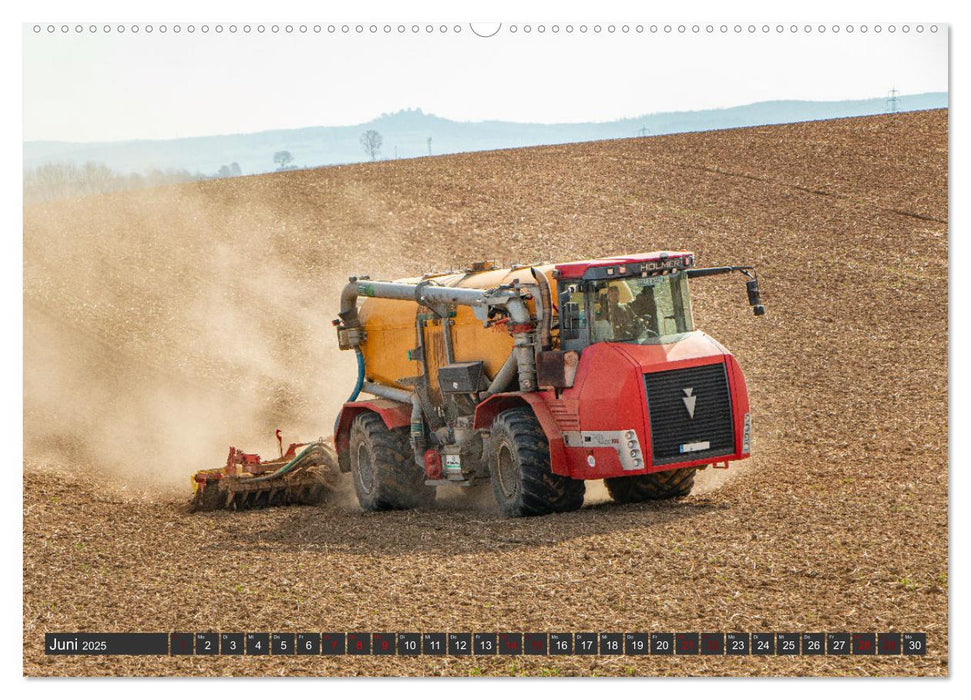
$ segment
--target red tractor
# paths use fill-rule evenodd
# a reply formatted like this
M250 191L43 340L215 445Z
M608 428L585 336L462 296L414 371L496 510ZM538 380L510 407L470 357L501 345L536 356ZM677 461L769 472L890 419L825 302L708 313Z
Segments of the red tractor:
M659 252L532 267L499 269L484 263L462 271L391 283L352 278L344 291L338 327L340 347L357 351L359 371L357 387L337 418L335 440L340 470L352 472L359 501L365 509L411 508L430 502L439 484L473 485L490 480L500 509L509 516L529 516L580 508L587 479L604 479L613 500L626 503L688 495L697 469L749 457L751 441L749 402L743 371L728 350L694 326L688 285L691 278L738 271L747 277L748 300L757 316L763 313L756 273L752 267L695 268L691 252ZM358 401L360 391L378 398Z

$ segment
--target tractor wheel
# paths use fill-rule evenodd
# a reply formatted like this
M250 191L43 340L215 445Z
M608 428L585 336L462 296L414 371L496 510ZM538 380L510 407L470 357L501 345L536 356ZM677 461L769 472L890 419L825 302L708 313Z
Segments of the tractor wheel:
M609 493L616 503L637 503L652 500L668 499L685 496L689 494L693 486L696 469L692 468L685 468L658 472L651 474L623 477L609 478L604 480Z
M494 493L501 512L508 517L521 517L576 510L582 506L585 489L584 481L552 474L548 442L534 414L527 408L513 408L501 412L494 421L491 432L491 453L489 464Z
M358 500L363 509L371 511L414 508L430 504L435 498L435 488L426 486L424 471L415 463L406 428L393 430L387 428L379 415L366 411L355 418L350 431L350 461L354 485Z

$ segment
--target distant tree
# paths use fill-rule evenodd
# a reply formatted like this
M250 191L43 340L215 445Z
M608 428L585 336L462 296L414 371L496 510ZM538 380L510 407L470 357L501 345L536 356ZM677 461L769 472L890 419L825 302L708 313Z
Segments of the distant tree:
M92 193L106 192L110 189L112 181L117 176L105 164L89 161L85 163L83 170L79 175L79 179L84 182L86 190Z
M285 150L274 153L273 162L279 165L279 170L284 170L288 169L289 164L293 162L294 159L290 152Z
M383 139L380 133L374 130L368 130L361 135L360 142L365 152L372 161L376 160L382 145Z
M242 174L240 166L237 162L234 162L229 165L222 165L213 177L220 178L227 178L239 176ZM282 166L281 169L285 169Z

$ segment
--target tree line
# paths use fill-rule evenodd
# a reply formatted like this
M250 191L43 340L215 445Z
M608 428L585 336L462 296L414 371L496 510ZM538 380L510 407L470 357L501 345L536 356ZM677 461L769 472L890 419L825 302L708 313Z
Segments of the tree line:
M118 173L102 163L90 161L80 165L69 162L48 163L24 170L24 201L28 203L78 197L116 191L206 180L216 178L227 178L241 176L243 171L237 162L221 166L216 173L211 175L180 169L154 170L144 173ZM374 129L361 133L360 143L365 153L372 162L379 159L384 137ZM274 152L273 161L278 171L296 170L293 156L288 150ZM429 155L431 155L431 136L428 140Z
M68 162L56 162L25 169L23 179L24 191L23 196L26 203L72 198L130 189L145 188L242 175L239 163L224 164L214 175L206 175L198 172L194 173L184 169L152 170L145 173L118 173L102 163L90 161L82 165Z

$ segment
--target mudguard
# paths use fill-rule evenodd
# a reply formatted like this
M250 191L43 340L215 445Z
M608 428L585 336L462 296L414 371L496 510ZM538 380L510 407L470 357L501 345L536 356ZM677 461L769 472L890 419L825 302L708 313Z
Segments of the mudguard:
M411 413L412 409L411 405L387 399L376 399L374 400L349 402L344 404L338 417L335 429L334 442L337 453L339 467L342 472L350 471L349 453L350 445L350 431L353 421L360 413L368 411L376 413L381 417L387 428L394 429L410 425Z
M510 392L495 394L476 406L473 425L475 429L488 430L498 414L507 409L523 406L529 406L536 417L548 441L552 473L563 476L571 476L561 430L550 410L546 398L552 396L552 392Z

